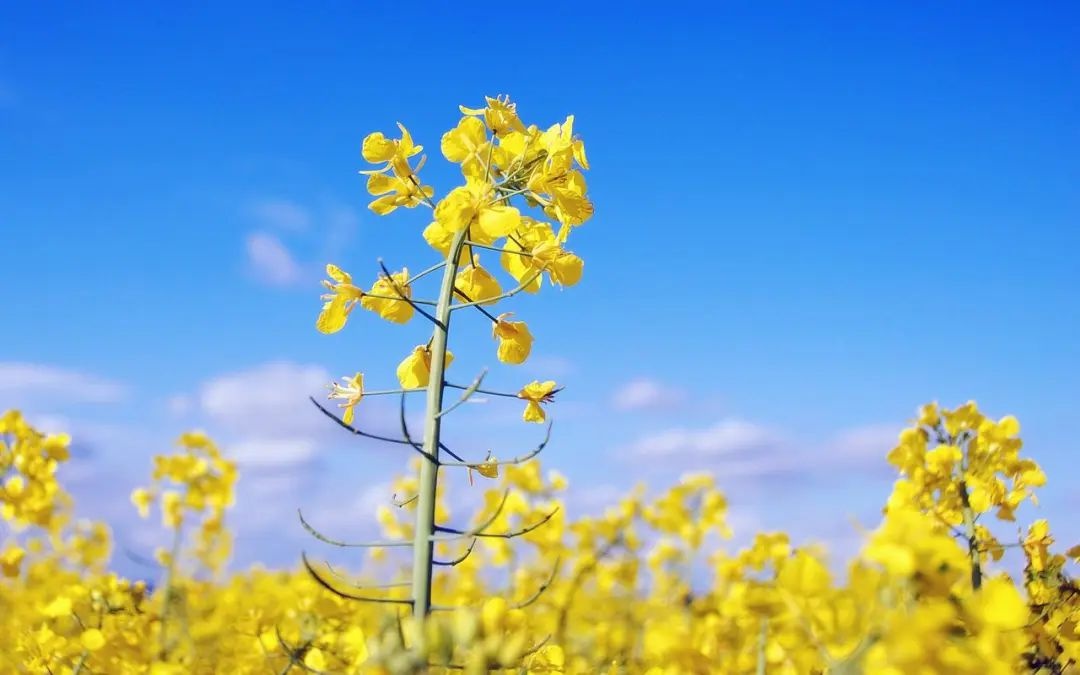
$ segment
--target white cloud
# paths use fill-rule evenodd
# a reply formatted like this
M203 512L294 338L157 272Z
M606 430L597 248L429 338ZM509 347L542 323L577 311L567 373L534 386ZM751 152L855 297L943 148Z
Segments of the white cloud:
M316 457L318 448L314 440L307 438L246 438L240 441L225 445L225 454L238 463L242 469L249 468L281 468L307 463Z
M0 400L6 405L17 403L24 406L29 399L59 398L66 403L112 403L123 399L128 393L128 387L119 382L73 370L41 364L10 362L0 362Z
M774 450L780 443L778 436L768 429L742 420L728 419L703 429L673 428L649 435L635 442L628 450L628 454L640 458L680 457L687 458L702 458L731 457L748 453Z
M258 280L271 286L288 286L298 283L303 277L301 268L289 250L276 235L263 232L250 233L246 241L247 260L251 271Z
M669 409L678 405L685 399L685 394L682 390L668 386L655 380L646 378L639 378L629 382L614 394L612 403L615 409L624 411Z
M820 454L832 464L859 465L865 466L874 464L885 466L887 453L896 446L901 426L886 424L876 424L854 427L840 432L825 444Z
M177 394L169 397L166 401L166 408L171 416L179 418L187 416L193 409L195 402L191 396L184 394Z
M203 385L199 397L200 408L210 419L231 431L251 438L280 437L302 437L325 430L332 425L308 402L307 397L325 392L326 386L332 379L327 370L319 366L280 361L263 364L247 370L214 378Z
M275 229L290 231L304 231L310 228L313 218L310 212L305 208L294 202L283 199L266 199L252 204L249 209L250 214L263 226Z
M875 424L850 427L825 438L794 441L790 434L738 419L725 419L711 426L702 428L670 428L647 435L619 450L617 454L632 461L662 459L677 466L704 466L726 477L754 478L820 475L841 471L877 475L891 472L884 457L895 444L900 429L895 425Z

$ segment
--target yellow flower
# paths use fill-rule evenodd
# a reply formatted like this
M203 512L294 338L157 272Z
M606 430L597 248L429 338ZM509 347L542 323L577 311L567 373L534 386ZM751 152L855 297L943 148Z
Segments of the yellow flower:
M85 649L92 652L101 649L106 643L105 637L101 630L94 628L84 630L80 636L80 643Z
M405 176L411 173L407 160L423 151L423 146L415 145L409 132L399 121L397 125L402 135L400 139L389 139L381 132L374 132L365 137L362 144L362 155L366 162L374 164L385 164L378 172L385 172L392 169L399 175ZM363 171L369 174L374 172Z
M49 604L42 608L42 614L51 618L56 618L70 615L72 611L72 602L70 598L66 596L60 596L53 599Z
M399 365L396 372L401 386L406 389L413 389L426 387L429 383L431 363L431 352L428 346L419 344ZM453 354L447 349L445 367L449 366L453 360Z
M470 301L481 301L499 296L502 292L500 284L487 270L480 266L478 260L474 258L473 262L460 270L455 281L455 289L460 291ZM482 304L492 304L488 302Z
M425 230L424 237L433 247L440 249L439 244L455 233L468 229L470 240L486 245L515 231L521 222L520 212L516 208L509 206L496 196L490 184L474 178L467 178L466 185L454 189L435 206L435 222Z
M512 238L508 238L504 246L500 261L505 270L520 283L527 283L524 290L531 293L537 292L541 286L541 273L546 272L551 283L566 286L572 286L579 282L582 275L584 263L580 257L564 249L549 224L528 218L522 218L521 226Z
M402 139L389 139L380 132L371 133L364 139L362 151L365 160L371 163L386 163L380 169L359 172L368 176L367 186L368 192L377 198L368 205L370 209L380 215L385 215L400 207L413 208L434 195L433 188L421 184L417 174L425 162L425 156L421 157L415 168L410 165L409 158L421 152L424 147L414 144L410 134L402 124L397 123L402 135Z
M346 424L351 425L354 418L354 408L362 399L364 394L363 373L358 371L353 377L343 376L343 384L333 383L328 398L344 400L344 403L339 404L339 408L344 408L342 419Z
M19 576L22 562L25 557L26 551L18 546L12 546L4 550L0 557L0 572L3 576L11 578Z
M374 173L368 176L367 187L369 193L378 198L369 203L369 209L379 215L386 215L399 207L414 208L434 195L434 189L428 185L421 185L414 175L403 178L399 176L380 173Z
M395 323L402 324L406 323L413 317L414 309L412 305L403 299L399 300L394 298L412 298L412 290L409 284L409 274L407 268L403 268L401 272L392 273L389 279L384 275L379 278L372 287L370 293L364 295L360 301L362 307L376 313L382 318Z
M473 483L472 474L473 469L483 477L492 479L498 477L499 473L499 467L498 460L493 456L491 451L489 451L485 460L481 463L468 466L468 479L471 486Z
M525 129L516 112L516 104L511 102L509 96L498 96L494 98L485 96L486 108L472 109L462 106L458 106L463 115L482 116L487 126L495 136L501 138L511 131L524 132Z
M345 324L349 315L355 306L364 296L364 292L358 287L353 284L351 276L333 264L327 264L326 269L327 274L335 283L325 279L322 283L331 293L322 295L321 299L325 301L316 323L316 329L325 334L330 334L339 331Z
M556 383L552 381L539 382L534 381L523 388L516 396L527 401L526 407L523 414L523 420L527 422L541 423L546 419L546 415L539 403L547 403L551 402L556 391Z
M131 493L130 500L136 507L141 518L148 517L150 508L154 500L154 494L150 491L144 488L137 488Z
M178 528L181 524L183 520L183 502L179 493L172 491L168 491L163 495L162 502L162 513L164 526L174 529Z
M483 178L487 173L487 157L491 149L491 145L487 138L484 128L484 123L475 117L467 117L461 119L456 127L443 135L441 143L441 149L445 157L450 161L461 165L462 172L466 177Z
M498 316L496 321L493 325L492 331L493 337L499 340L497 356L500 361L510 364L521 364L528 358L533 342L533 338L525 322L511 321L505 319L513 313L503 313Z
M327 668L327 661L323 652L318 648L312 648L304 655L303 664L308 668L317 671L325 671Z

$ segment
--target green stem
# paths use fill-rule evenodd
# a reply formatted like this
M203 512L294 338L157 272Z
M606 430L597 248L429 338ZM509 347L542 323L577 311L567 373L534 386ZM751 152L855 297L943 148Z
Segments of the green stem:
M969 557L971 564L971 582L973 590L980 590L982 582L982 573L978 540L975 528L975 516L969 500L969 493L965 482L961 480L959 486L965 532L967 539Z
M756 675L765 675L767 671L767 650L768 628L768 619L761 619L758 648L756 670Z
M160 658L164 661L168 659L169 647L167 629L173 603L175 569L182 542L182 525L178 524L175 531L163 590L163 605L160 620L160 632L159 636Z
M427 396L423 447L427 457L422 459L417 503L413 552L412 600L415 617L424 617L430 612L435 524L434 519L436 500L441 423L440 413L443 397L449 322L460 251L467 237L467 230L462 230L455 235L450 247L435 312L435 324L431 341L431 362Z

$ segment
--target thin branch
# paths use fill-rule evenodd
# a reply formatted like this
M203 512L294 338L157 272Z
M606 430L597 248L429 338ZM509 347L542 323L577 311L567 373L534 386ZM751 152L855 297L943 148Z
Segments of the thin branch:
M308 399L325 415L334 421L340 426L354 434L359 436L396 444L410 445L415 450L430 461L434 461L433 457L421 448L407 440L400 439L383 436L362 431L346 423L341 419L322 405L313 396Z
M463 562L470 556L477 542L477 538L474 537L463 554L457 558L444 561L436 560L432 559L432 565L441 566L453 567Z
M338 589L321 577L311 564L307 558L306 553L302 553L302 560L304 565L308 572L316 582L325 589L334 594L343 598L360 601L378 603L413 605L413 599L401 599L360 596L345 592Z
M351 543L333 539L321 533L306 521L300 509L297 509L299 520L304 528L318 540L331 545L344 548L373 548L410 547L414 545L414 540L389 540ZM482 536L506 537L505 533L490 535L484 535L485 530L492 525L501 513L506 503L510 491L506 490L499 505L487 520L475 529L466 531L435 528L440 531L454 536L446 536L430 535L425 539L433 543L456 541ZM531 527L533 529L546 520ZM555 514L551 513L548 518Z
M485 299L473 304L474 307L494 323L498 324L498 319L480 304L488 304L490 301ZM466 303L473 303L473 300L465 293L455 286L454 293L462 297Z
M365 292L363 292L363 297L391 301L405 301L416 305L435 306L438 304L434 301L426 300L414 300L410 298L387 296Z
M524 609L535 603L551 585L555 580L561 565L561 558L557 558L554 565L551 573L544 583L539 586L532 596L521 602L510 606L509 609Z
M451 462L442 462L443 466L453 466L474 468L482 464L486 466L498 466L522 464L532 459L542 452L550 440L553 420L549 420L544 439L536 448L527 453L511 459L492 462L474 463L470 463L461 461Z
M398 388L400 389L376 390L371 391L365 390L362 392L364 397L384 395L392 395L407 393L416 393L425 392L427 388L412 388L406 389Z
M501 253L509 253L519 255L526 257L533 257L532 253L525 251L518 251L486 245L471 241L466 241L467 244L477 248L488 250Z
M318 531L306 521L300 509L297 509L299 520L306 531L318 540L331 545L347 548L373 548L396 547L409 547L414 544L411 540L378 541L354 543L344 542L332 539Z
M414 495L404 500L398 500L396 494L393 494L391 500L394 505L399 508L402 508L413 502L417 500L419 495Z
M482 530L468 533L469 534L477 537L510 539L522 536L531 532L548 522L560 509L557 507L540 520L528 526L515 531L500 533L487 533ZM462 535L467 534L466 532L452 528L440 526L435 526L436 531L446 533Z
M413 276L408 280L406 281L405 285L410 286L416 281L440 269L446 265L446 261L444 260L428 268Z
M482 389L477 389L476 392L482 394L502 397L520 399L521 397L516 393L501 392ZM462 390L468 389L467 386L446 382L445 386L450 388ZM561 392L566 387L558 387L550 392L547 396L553 396Z
M354 588L362 590L375 589L385 589L406 587L411 586L411 581L377 584L363 584L348 579L343 575L336 571L328 561L324 561L324 564L332 576Z
M457 402L437 413L435 418L440 418L446 415L465 403L478 391L486 374L487 370L483 369L471 385L464 390L460 398Z
M426 452L423 448L413 440L409 432L406 418L405 401L405 397L403 393L400 402L400 418L402 433L405 438L404 442L410 445L427 459L438 466L442 461ZM439 443L439 448L458 461L464 461L462 458L451 450L440 440Z

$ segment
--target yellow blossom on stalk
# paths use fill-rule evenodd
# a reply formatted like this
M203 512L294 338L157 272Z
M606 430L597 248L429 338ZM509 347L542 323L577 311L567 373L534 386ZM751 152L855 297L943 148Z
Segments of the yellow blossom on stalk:
M436 205L434 213L435 220L422 234L431 246L444 253L448 252L450 238L457 232L468 230L470 240L486 246L514 232L522 221L519 209L508 205L504 199L497 194L490 183L476 178L468 178L465 185L454 189Z
M343 384L333 383L328 398L344 400L338 407L345 409L341 420L347 425L351 425L354 419L354 408L362 399L364 395L364 381L362 372L357 372L353 377L346 376L342 378Z
M418 345L399 365L397 369L397 376L402 388L411 389L427 387L430 377L431 361L432 355L430 349L427 345ZM445 363L447 368L453 360L453 354L447 349Z
M445 157L450 161L461 165L463 176L477 178L483 178L488 174L487 158L493 149L487 138L483 122L479 118L467 116L461 119L456 127L443 135L441 143L441 149Z
M474 470L483 477L491 479L499 477L499 465L498 461L493 455L491 451L489 451L485 460L480 463L467 466L470 486L473 484L472 474Z
M369 193L378 198L369 204L369 208L379 215L386 215L399 207L414 208L434 195L433 187L423 185L417 175L424 163L425 157L421 157L416 167L410 166L409 159L422 151L423 147L413 143L411 136L404 126L398 123L402 135L401 139L389 139L380 132L375 132L364 139L362 153L366 161L377 164L384 163L380 169L360 172L368 175L367 186Z
M564 250L549 224L523 217L521 226L517 232L505 242L500 261L505 270L520 283L526 284L524 290L533 294L540 290L543 272L547 274L551 283L563 286L572 286L580 281L584 264L581 258L574 254Z
M414 315L414 307L403 298L411 299L412 295L408 269L404 267L401 272L392 273L389 278L384 275L380 276L372 287L369 293L364 295L360 301L362 307L376 313L382 318L394 323L403 324L408 322Z
M131 493L130 500L136 507L141 518L147 518L151 507L154 501L154 494L150 491L144 488L137 488Z
M320 297L325 302L316 322L317 329L322 333L329 334L339 331L345 324L349 315L355 306L364 297L364 291L353 284L351 276L335 265L329 263L326 267L326 273L333 281L323 280L323 285L331 292Z
M508 312L499 315L493 325L492 330L493 337L499 341L497 356L500 361L509 364L521 364L528 358L533 344L533 338L525 322L510 321L506 318L513 314Z
M479 265L478 259L474 257L473 262L467 265L460 270L455 281L455 289L461 293L469 301L481 302L499 296L502 292L500 284L491 273ZM493 304L490 302L483 302L482 304Z
M483 117L485 123L489 130L497 137L501 138L513 131L524 132L525 128L518 116L516 110L516 104L510 101L509 96L499 96L495 97L485 97L486 107L478 109L473 109L463 106L459 106L461 112L465 115Z
M434 189L430 186L418 184L415 174L405 178L399 176L380 173L374 173L368 176L366 187L370 194L378 198L369 203L369 209L378 215L385 215L394 211L399 207L413 208L433 197Z
M552 381L539 382L533 381L518 392L517 396L527 401L526 407L523 413L523 420L527 422L541 423L546 419L546 415L540 404L551 402L556 391L556 383Z

